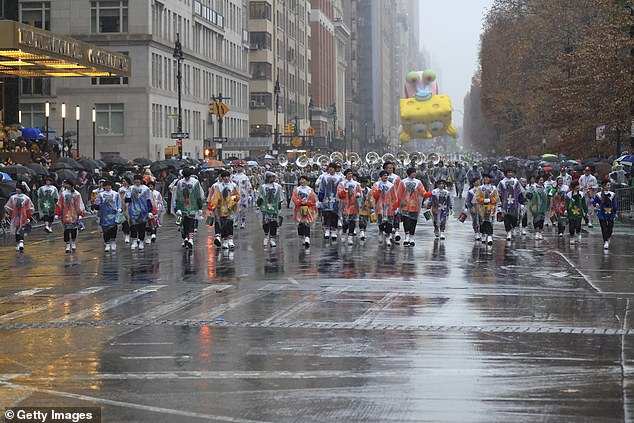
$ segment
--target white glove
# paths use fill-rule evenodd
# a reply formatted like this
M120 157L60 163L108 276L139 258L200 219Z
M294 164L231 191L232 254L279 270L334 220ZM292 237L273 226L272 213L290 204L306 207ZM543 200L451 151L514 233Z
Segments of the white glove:
M182 214L181 210L177 210L176 213L177 216L182 216Z
M492 201L488 198L485 198L483 202L485 203L483 204L488 204Z
M154 218L154 217L153 213L148 213L148 218L150 219Z
M122 213L122 209L118 209L117 212L118 213Z

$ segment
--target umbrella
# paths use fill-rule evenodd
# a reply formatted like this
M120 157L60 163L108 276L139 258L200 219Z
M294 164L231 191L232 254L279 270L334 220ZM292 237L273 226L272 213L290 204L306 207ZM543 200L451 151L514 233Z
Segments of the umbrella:
M77 132L73 130L69 130L71 131L67 131L63 134L64 138L68 138L73 137L77 135Z
M72 180L76 182L77 178L77 174L78 172L67 169L62 169L55 172L58 176L60 180L65 180L67 179Z
M630 163L630 167L634 161L634 155L626 155L618 158L616 161L621 164Z
M15 191L15 189L17 182L14 180L9 179L5 179L1 181L0 182L0 196L6 198L10 197Z
M2 172L0 172L0 177L1 175L2 179L0 179L0 181L3 180L13 180L13 179L9 174Z
M26 175L30 175L34 176L37 175L35 171L25 166L18 164L19 165L11 166L6 166L1 170L4 172L10 174L19 176Z
M547 172L549 172L553 170L553 168L549 166L545 167L542 169Z
M264 156L264 159L267 160L273 160L276 158L272 156L267 154L267 155Z
M247 165L250 166L257 166L260 165L256 162L258 161L254 161L250 160L252 161L247 161Z
M542 155L542 160L548 161L551 162L555 162L559 161L559 159L557 155L551 154L546 154Z
M67 169L72 170L74 169L73 165L63 162L56 162L52 164L51 169L56 171L58 170Z
M224 163L218 160L208 159L203 164L203 168L218 167L224 167L225 165Z
M148 166L152 164L152 161L146 158L135 158L134 160L133 158L133 163L143 166Z
M90 159L90 158L83 157L77 160L84 168L85 169L91 172L93 172L98 169L101 169L106 166L104 166L100 164L97 160Z
M31 140L39 140L44 138L44 136L41 131L37 128L24 128L22 131L22 136L24 139Z
M35 171L36 175L43 176L47 176L49 173L48 169L47 169L39 163L30 163L26 165L26 167Z
M47 132L46 127L47 126L42 126L38 128L36 129L38 129L43 133ZM48 133L55 133L57 132L53 129L49 127L48 129Z
M83 170L84 168L82 165L75 160L69 157L58 157L53 164L54 165L58 163L64 163L71 167L67 168L69 168L77 170Z
M102 161L107 165L116 165L125 166L129 164L129 161L118 155L115 155L104 158Z

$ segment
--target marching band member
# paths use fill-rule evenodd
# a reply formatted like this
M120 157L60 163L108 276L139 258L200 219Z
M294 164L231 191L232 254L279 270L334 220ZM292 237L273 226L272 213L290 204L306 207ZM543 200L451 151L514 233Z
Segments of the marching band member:
M543 229L548 209L548 190L545 185L544 176L538 176L536 184L531 185L528 189L526 196L529 201L529 206L533 221L533 225L535 232L535 240L543 240Z
M75 184L71 179L64 181L65 188L61 193L58 202L55 214L60 218L64 231L64 240L66 244L66 254L76 250L76 241L78 229L83 226L82 220L85 209L80 193L75 188Z
M366 231L373 209L373 201L372 190L370 186L370 179L365 176L359 178L361 186L361 203L359 207L359 235L361 241L365 241L366 237L365 231Z
M447 218L452 211L453 205L450 192L446 188L446 183L443 179L436 182L436 188L432 191L431 198L431 205L434 223L434 229L435 237L444 240L445 238L445 231Z
M106 180L103 184L103 190L97 196L94 203L94 207L97 212L98 225L102 228L104 244L104 252L116 251L116 238L118 225L117 220L117 215L123 211L123 204L118 193L112 190L112 181Z
M279 216L282 200L282 186L276 183L276 175L271 172L266 172L265 177L265 183L260 186L258 199L256 203L262 213L263 227L265 235L263 245L266 246L276 247L276 239L279 220Z
M130 241L130 230L129 215L127 209L127 204L125 203L125 199L130 189L131 184L131 180L127 177L122 180L122 185L119 189L119 195L121 199L123 206L123 214L125 219L122 223L122 231L124 234L124 242L129 245Z
M594 215L594 210L593 203L595 195L599 187L598 182L595 176L591 172L592 169L589 167L584 167L584 174L579 178L579 182L581 189L584 194L584 198L586 202L588 213L585 219L585 223L587 224L588 228L592 228L593 226L592 220Z
M146 234L145 243L149 244L156 241L157 235L157 229L160 225L160 219L162 215L164 210L163 205L163 199L161 193L155 189L155 183L152 179L147 182L147 185L150 191L153 209L156 209L156 215L153 215L153 217L148 217L148 223L146 229Z
M52 184L53 180L51 176L45 176L45 185L41 186L37 192L38 208L39 218L45 222L45 231L49 233L53 232L51 225L54 220L56 206L59 199L59 193L57 188Z
M567 213L570 237L570 243L581 242L581 222L584 217L586 217L587 213L586 203L580 190L580 186L578 181L573 181L570 186L571 191L567 193L565 208Z
M526 192L528 188L528 182L526 178L520 178L520 184L522 191L524 195L524 200L525 204L520 205L520 214L519 218L518 227L521 227L521 235L527 235L527 231L526 229L528 225L528 210L526 206ZM533 179L535 178L530 178Z
M601 183L601 191L595 196L593 204L596 209L597 207L597 214L601 228L604 244L604 250L608 249L618 209L617 206L616 196L614 192L610 191L611 185L608 180L603 180Z
M563 182L563 178L557 177L555 186L551 190L552 195L550 208L551 214L551 222L557 222L558 230L558 236L563 238L567 219L567 215L565 207L566 201L566 195L568 191L568 187Z
M478 209L480 216L480 220L481 224L480 228L482 235L482 243L486 242L489 246L493 246L493 223L496 218L496 211L499 198L497 189L491 182L489 174L482 174L482 185L476 190L476 201L478 205Z
M23 193L23 189L22 185L18 184L15 186L16 193L10 197L4 207L11 221L11 230L15 235L16 247L16 251L23 252L24 250L24 239L30 229L30 221L31 217L34 212L34 206L31 200L27 195Z
M397 193L399 213L403 223L405 234L404 246L415 246L414 236L419 215L422 203L424 199L430 197L431 193L428 195L421 181L416 178L417 171L414 167L407 169L407 178L402 180L397 189Z
M394 184L388 180L389 172L383 169L379 174L379 180L373 185L373 196L375 204L375 208L378 219L379 228L384 237L386 246L389 247L392 245L391 239L392 235L392 228L394 221L394 216L398 201ZM383 241L381 235L379 235L379 244Z
M334 242L337 238L337 233L339 206L339 202L337 198L337 192L338 186L342 179L336 175L336 163L330 163L327 168L327 174L321 178L318 194L319 201L321 202L321 207L323 219L324 235L324 239L331 238Z
M480 185L480 179L476 177L477 178L472 179L470 185L465 201L465 213L471 216L472 222L472 226L474 233L474 239L479 242L482 238L480 231L480 218L476 201L475 202L476 193Z
M512 231L518 227L518 222L522 207L525 201L523 191L519 182L514 176L514 171L511 169L506 169L504 178L498 184L497 188L499 195L500 202L499 207L499 211L503 213L504 217L504 224L507 235L506 240L512 240Z
M246 215L250 199L252 196L253 188L249 178L244 172L244 168L240 163L236 168L236 173L231 177L231 181L237 186L240 199L238 206L238 213L235 215L233 224L234 228L238 226L238 220L240 223L240 229L245 229Z
M234 215L238 211L238 207L241 197L237 184L231 181L231 174L227 171L220 172L220 181L215 184L209 195L208 202L208 210L214 214L217 229L219 229L216 234L216 239L222 238L221 245L223 249L229 249L233 250L235 246L233 239Z
M299 179L299 185L294 190L292 196L292 200L295 206L294 213L294 220L298 226L297 230L305 248L310 248L310 225L317 219L317 197L313 190L309 185L309 181L307 177L303 175Z
M143 250L147 224L149 216L155 214L150 190L147 186L142 184L143 177L140 175L134 175L134 183L126 195L125 202L127 205L130 224L131 236L132 240L131 245L132 250L136 249Z
M347 239L348 245L354 245L355 227L359 217L359 204L361 197L361 187L359 183L353 179L353 171L350 169L346 169L343 173L345 179L339 183L337 190L337 195L340 201L339 203L341 212L343 233L344 235L347 231Z
M181 236L183 240L182 246L185 248L193 249L194 241L195 222L203 208L204 195L199 180L193 176L193 170L190 168L185 168L182 172L183 178L179 180L176 186L175 201L175 205L176 215L182 217Z
M565 166L560 169L560 173L559 178L560 176L563 180L564 185L570 187L570 186L572 182L572 175L568 174L567 171L569 170Z
M399 186L401 182L401 178L396 174L394 173L395 169L395 164L388 161L383 164L383 169L388 172L388 179L394 186L395 191L398 191ZM393 227L392 229L393 233L393 239L396 244L400 243L401 237L399 231L400 222L400 218L399 211L395 209Z

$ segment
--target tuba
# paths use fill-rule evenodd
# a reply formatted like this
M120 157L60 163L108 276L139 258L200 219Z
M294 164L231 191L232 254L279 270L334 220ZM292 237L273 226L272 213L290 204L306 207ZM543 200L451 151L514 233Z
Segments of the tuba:
M343 163L344 161L344 157L342 153L340 152L333 152L330 156L329 158L331 162L336 163Z
M430 154L427 159L435 165L437 165L440 161L441 160L439 154L435 153L430 153Z
M361 158L358 153L354 152L352 152L348 154L348 159L351 165L355 167L360 165L361 163Z
M287 166L289 162L288 157L284 154L279 154L278 157L278 162L280 166L285 167Z
M396 160L395 156L391 153L386 153L381 157L382 163L389 162L395 163L396 161Z
M323 167L328 165L329 161L330 162L328 157L325 155L320 155L316 157L315 156L314 162L319 164L319 165Z
M417 166L419 166L424 162L425 158L424 154L418 152L414 152L409 156L409 160L410 162L414 162Z
M365 159L367 163L367 164L372 166L378 164L381 159L378 153L372 151L367 153Z
M310 164L310 162L308 156L305 154L301 154L296 160L295 164L300 168L304 168Z
M409 164L410 160L410 154L405 151L399 151L396 156L398 160L402 165L406 165Z

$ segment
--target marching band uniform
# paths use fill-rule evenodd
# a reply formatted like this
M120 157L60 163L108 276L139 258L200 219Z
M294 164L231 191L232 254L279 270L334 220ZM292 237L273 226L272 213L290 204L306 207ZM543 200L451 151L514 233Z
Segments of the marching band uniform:
M359 208L359 235L361 241L365 241L366 236L365 232L367 228L373 208L373 202L372 189L362 182L361 191L361 200ZM367 181L367 177L365 180Z
M219 237L223 240L221 244L223 249L235 249L233 238L233 229L235 220L234 215L237 213L240 202L242 199L237 185L233 182L227 182L221 181L214 184L214 188L210 193L208 201L208 210L214 214L218 231L215 237Z
M466 171L462 164L458 163L454 171L454 178L455 184L456 194L458 198L462 198L465 184L465 181L467 181L466 175Z
M579 179L579 183L584 194L584 198L586 202L588 213L585 219L586 223L589 228L592 228L593 226L592 220L594 216L594 208L593 203L595 195L599 187L598 182L595 176L590 173L591 169L588 167L583 170L588 172L583 174Z
M436 238L445 239L445 231L447 218L453 208L453 205L451 195L444 185L443 180L437 182L437 187L432 191L431 198L431 205L434 222L434 231Z
M519 182L517 179L511 176L512 177L504 177L499 183L497 187L500 199L499 210L504 216L504 224L507 235L506 239L511 241L513 229L517 228L522 206L523 206L525 201L523 191Z
M583 194L580 192L578 183L573 183L573 190L567 193L565 208L567 213L570 237L570 243L581 242L581 221L587 214L587 206ZM577 235L577 239L575 241L575 235Z
M493 222L495 222L497 205L499 200L497 189L493 184L483 181L484 183L476 190L476 200L478 207L478 211L480 215L480 220L481 224L480 228L482 235L482 242L487 242L488 245L492 245L493 241L492 237L493 233Z
M403 222L405 234L404 246L414 246L415 242L413 238L415 233L417 223L423 200L432 194L428 195L421 181L413 177L407 177L401 181L397 189L397 194L399 209L399 213ZM411 174L415 175L415 171Z
M127 204L125 203L125 199L130 189L130 185L128 181L124 179L122 186L120 187L118 192L123 206L123 214L125 219L122 223L122 231L124 234L124 241L126 244L130 243L130 230L129 215L127 209Z
M282 199L282 194L283 190L281 185L275 182L275 175L268 171L265 177L267 182L261 185L259 191L259 195L256 203L262 214L263 228L265 235L263 243L266 246L276 247L275 237L277 236L277 232L279 220L279 216Z
M544 223L548 209L548 188L542 183L537 182L537 184L530 186L527 193L527 197L529 201L529 206L531 214L533 218L533 226L535 230L535 239L539 240L543 239L543 231Z
M141 177L137 175L135 178L135 184L131 186L125 197L125 202L127 206L130 223L131 236L132 240L131 245L132 250L136 249L143 250L147 223L148 221L148 215L156 213L152 201L150 189L145 185L141 184Z
M321 203L321 207L323 219L324 233L324 239L331 238L333 241L337 239L337 234L339 206L339 202L337 198L337 192L338 186L342 179L335 174L328 173L321 178L318 194L318 198Z
M563 185L563 178L557 177L556 186L551 189L552 196L550 209L551 211L551 222L557 222L558 228L558 233L559 237L563 237L567 219L567 214L565 209L566 201L566 195L568 191L568 186Z
M59 193L56 187L50 183L53 180L46 178L46 184L40 187L37 192L38 208L38 212L41 220L45 221L45 228L46 232L51 233L52 231L51 225L54 220L56 206L59 199Z
M359 204L361 197L361 187L358 182L347 178L339 183L337 190L337 195L340 201L339 204L341 212L343 233L344 235L347 231L348 244L353 246L354 242L355 229L359 216ZM348 170L345 172L345 176L352 175L352 170Z
M394 224L394 216L398 201L395 189L394 188L394 184L385 178L381 177L382 178L373 185L373 196L375 204L375 210L377 214L379 227L380 230L384 236L386 245L388 247L392 245L391 241L393 222ZM387 172L382 170L381 174L387 177ZM383 239L379 236L379 244Z
M109 188L111 187L110 183L106 181L105 185L106 189L99 193L94 203L94 207L97 212L98 225L102 228L104 244L104 251L116 251L116 238L118 225L117 222L117 214L121 213L123 208L123 204L118 193Z
M305 248L310 248L310 224L315 222L317 217L317 196L309 185L299 185L294 190L292 196L292 200L295 206L294 211L294 220L298 226L297 230L299 235L303 242Z
M238 212L234 218L233 226L238 227L238 219L240 222L240 228L245 229L246 215L250 199L252 195L253 188L249 178L244 172L239 170L231 178L232 182L237 186L240 199L238 205Z
M602 190L595 196L593 204L597 209L597 214L601 228L604 242L604 249L608 250L610 239L612 234L614 223L618 209L617 206L616 196L614 192L609 191L609 186L606 184L602 184Z
M157 190L153 189L154 185L152 185L151 189L150 187L152 201L157 213L155 218L149 219L148 224L148 231L150 236L149 241L146 238L146 243L155 242L157 237L157 229L161 226L162 218L163 214L165 213L164 200L161 193Z
M526 202L527 181L524 177L520 179L520 184L524 198L524 203L520 207L520 213L518 225L521 227L521 235L527 235L527 231L526 229L528 225L528 210L526 206L527 200Z
M22 188L18 187L19 191L10 197L4 207L11 221L11 232L15 234L16 247L16 251L23 252L24 250L24 239L30 229L30 221L31 217L34 212L34 206L30 198L22 192Z
M475 235L474 236L476 241L481 240L480 227L480 216L478 212L478 208L476 200L476 195L479 185L475 185L469 189L465 201L465 213L471 216L472 222L472 227ZM477 178L476 181L480 181Z
M393 230L393 238L395 243L399 242L401 238L399 231L400 222L401 222L399 211L400 210L396 209L394 215ZM398 189L401 182L401 178L397 174L393 173L394 166L387 168L388 174L388 180L394 185L395 193L398 192Z
M83 226L82 220L85 209L80 193L76 191L72 182L66 180L66 189L62 190L56 209L55 213L61 220L64 231L64 240L66 244L66 254L76 250L76 241L78 229Z
M199 181L192 174L192 170L187 168L183 170L183 178L179 180L176 186L175 204L175 208L177 216L182 216L181 236L183 240L182 246L193 250L194 241L195 221L200 214L203 208L204 195Z

